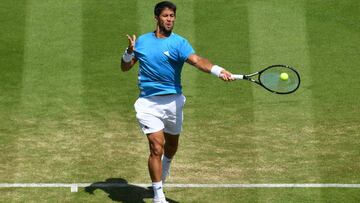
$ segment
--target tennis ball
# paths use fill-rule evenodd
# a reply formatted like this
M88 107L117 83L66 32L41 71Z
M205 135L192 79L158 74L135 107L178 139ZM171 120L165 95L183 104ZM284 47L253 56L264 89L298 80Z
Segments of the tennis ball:
M287 73L281 73L280 75L280 79L283 80L288 80L289 77Z

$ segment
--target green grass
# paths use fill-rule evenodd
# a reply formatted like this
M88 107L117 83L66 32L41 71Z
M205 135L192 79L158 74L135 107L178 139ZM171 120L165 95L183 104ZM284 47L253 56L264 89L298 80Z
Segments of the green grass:
M0 150L0 169L1 173L0 178L2 181L4 177L13 178L11 172L18 165L11 161L17 158L15 154L14 144L17 136L19 133L19 128L17 124L19 111L18 108L21 101L22 75L22 71L24 52L24 48L25 12L25 5L18 1L11 1L7 2L0 2L0 8L1 18L0 25L3 29L0 33L0 65L1 63L0 72Z
M295 94L284 96L272 94L255 85L243 81L224 83L185 64L182 77L184 93L186 97L184 130L181 136L179 151L173 163L171 183L360 183L360 104L360 86L358 80L360 61L358 56L360 44L359 25L360 6L358 1L312 0L228 1L198 0L174 1L179 6L175 32L189 39L197 53L236 73L247 73L275 63L286 63L297 67L302 77L301 88ZM149 183L146 161L149 147L137 126L133 104L138 96L137 81L137 67L126 73L122 73L119 68L120 57L127 44L126 34L139 34L152 31L155 27L152 15L153 6L157 1L130 1L63 0L55 3L49 0L29 1L8 1L0 2L0 113L0 183L33 182L52 183L100 182L115 178L132 183ZM356 202L360 200L359 189L329 188L280 188L254 189L167 188L166 196L176 202ZM109 202L113 201L134 202L146 193L142 188L111 190L96 190L91 195L82 189L77 193L70 193L70 188L0 188L0 202Z
M208 202L227 202L231 203L242 202L287 202L294 203L299 202L306 203L329 202L345 202L354 203L359 201L358 189L337 189L331 188L321 189L317 188L303 189L296 188L280 189L252 189L248 188L238 189L203 189L198 188L194 189L167 189L168 199L171 202L199 202L203 203ZM146 197L149 193L144 192L142 189L133 189L101 190L95 190L92 195L81 189L78 193L70 193L68 188L50 188L46 189L32 188L21 188L19 189L2 189L2 202L22 202L26 199L26 202L108 202L130 202L134 203L138 202L151 202L149 198L145 198L144 201L138 199L138 197L142 195ZM317 196L320 192L323 196ZM37 197L32 199L28 197Z
M358 164L360 160L359 142L360 130L358 125L360 112L359 107L360 96L356 77L360 72L358 68L360 61L356 54L360 51L359 46L359 26L355 23L358 16L348 14L359 10L359 2L346 3L330 2L324 7L320 1L315 1L308 5L308 25L312 28L312 32L309 36L309 46L313 69L311 73L318 76L318 80L313 80L313 98L316 132L319 141L316 146L321 149L317 155L320 167L320 176L323 181L336 181L359 182L360 169ZM323 32L322 34L312 34ZM323 12L319 12L321 8Z

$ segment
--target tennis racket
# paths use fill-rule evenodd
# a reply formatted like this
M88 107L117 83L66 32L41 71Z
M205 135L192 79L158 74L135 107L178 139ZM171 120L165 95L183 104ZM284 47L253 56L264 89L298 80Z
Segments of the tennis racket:
M289 94L295 92L299 88L300 84L300 76L296 69L287 65L272 65L260 71L250 74L245 75L235 74L231 76L237 80L245 80L253 82L263 87L267 90L273 93L280 94Z

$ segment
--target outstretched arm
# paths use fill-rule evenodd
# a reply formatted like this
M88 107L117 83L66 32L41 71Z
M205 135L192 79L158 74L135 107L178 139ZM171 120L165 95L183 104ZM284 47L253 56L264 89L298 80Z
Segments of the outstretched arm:
M199 56L195 54L191 54L188 58L186 62L205 72L214 74L215 75L225 81L231 81L235 79L231 77L231 73L224 69L218 66L213 64L207 59Z
M137 61L136 58L134 58L132 54L133 54L135 45L136 37L134 34L131 38L131 36L127 35L127 37L129 41L129 45L126 50L121 59L121 70L123 71L127 71L131 69Z

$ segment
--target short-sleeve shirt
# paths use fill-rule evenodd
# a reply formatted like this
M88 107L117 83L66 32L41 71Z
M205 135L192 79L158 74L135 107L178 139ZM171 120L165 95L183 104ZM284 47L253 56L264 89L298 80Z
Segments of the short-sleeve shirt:
M181 72L184 63L191 54L195 53L195 51L186 39L174 33L172 33L169 37L163 38L157 38L154 32L153 32L142 35L138 38L135 44L135 50L134 52L135 56L139 62L139 67L138 84L140 91L140 97L148 97L157 95L174 94L178 94L182 93L181 78Z

